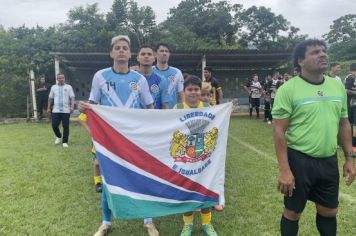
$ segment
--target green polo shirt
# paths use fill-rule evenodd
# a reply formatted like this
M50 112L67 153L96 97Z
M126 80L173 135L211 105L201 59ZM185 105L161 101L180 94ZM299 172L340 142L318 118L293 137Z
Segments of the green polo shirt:
M339 129L339 123L341 118L347 118L346 92L342 83L330 77L325 76L323 81L319 84L314 84L305 80L298 76L291 79L278 89L272 112L273 119L285 119L289 118L289 125L286 132L286 138L288 147L292 148L313 157L321 158L324 157L329 157L335 154L337 147L337 136Z

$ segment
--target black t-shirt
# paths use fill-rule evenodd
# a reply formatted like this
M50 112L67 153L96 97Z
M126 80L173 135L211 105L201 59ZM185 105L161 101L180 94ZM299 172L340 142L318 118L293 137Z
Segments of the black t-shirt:
M355 76L353 74L349 74L345 79L345 88L349 90L356 91ZM347 104L349 108L350 105L350 101L352 97L356 97L348 94L347 94Z
M36 90L40 88L45 88L48 90L40 91L36 91L38 97L44 98L48 97L49 92L50 90L50 86L51 88L50 84L46 83L42 84L38 84L36 88Z

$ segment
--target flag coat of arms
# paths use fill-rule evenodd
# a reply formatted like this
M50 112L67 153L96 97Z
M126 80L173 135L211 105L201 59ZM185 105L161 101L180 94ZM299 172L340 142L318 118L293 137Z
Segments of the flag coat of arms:
M162 110L123 109L105 106L93 105L91 110L87 110L88 120L101 171L105 191L110 209L116 218L125 219L155 217L187 212L220 204L224 205L225 201L224 196L225 162L229 121L232 104L229 103L206 108Z

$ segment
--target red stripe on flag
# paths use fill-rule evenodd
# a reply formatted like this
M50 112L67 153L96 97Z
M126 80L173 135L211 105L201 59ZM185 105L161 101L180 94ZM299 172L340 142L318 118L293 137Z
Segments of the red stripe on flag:
M114 129L105 121L92 110L87 110L86 113L89 119L91 134L94 140L102 145L108 150L121 158L145 171L150 173L176 185L192 191L198 192L207 196L218 198L218 194L210 190L173 170L149 154L133 143L131 142L116 130Z

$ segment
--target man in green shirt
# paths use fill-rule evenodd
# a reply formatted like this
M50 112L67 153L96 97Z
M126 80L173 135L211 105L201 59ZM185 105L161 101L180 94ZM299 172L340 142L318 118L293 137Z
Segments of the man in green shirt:
M294 64L302 74L293 78L278 90L272 112L274 120L273 131L276 152L279 165L278 189L284 196L284 203L285 207L281 219L280 228L282 236L292 236L298 234L298 221L308 199L315 203L317 212L316 223L320 235L336 235L336 217L338 206L339 180L338 164L336 154L338 134L342 143L345 159L343 174L348 185L352 183L355 177L355 165L353 157L350 133L351 129L347 116L346 94L342 84L334 79L323 75L328 68L328 57L326 53L326 46L324 42L319 40L306 40L296 46L293 58Z

